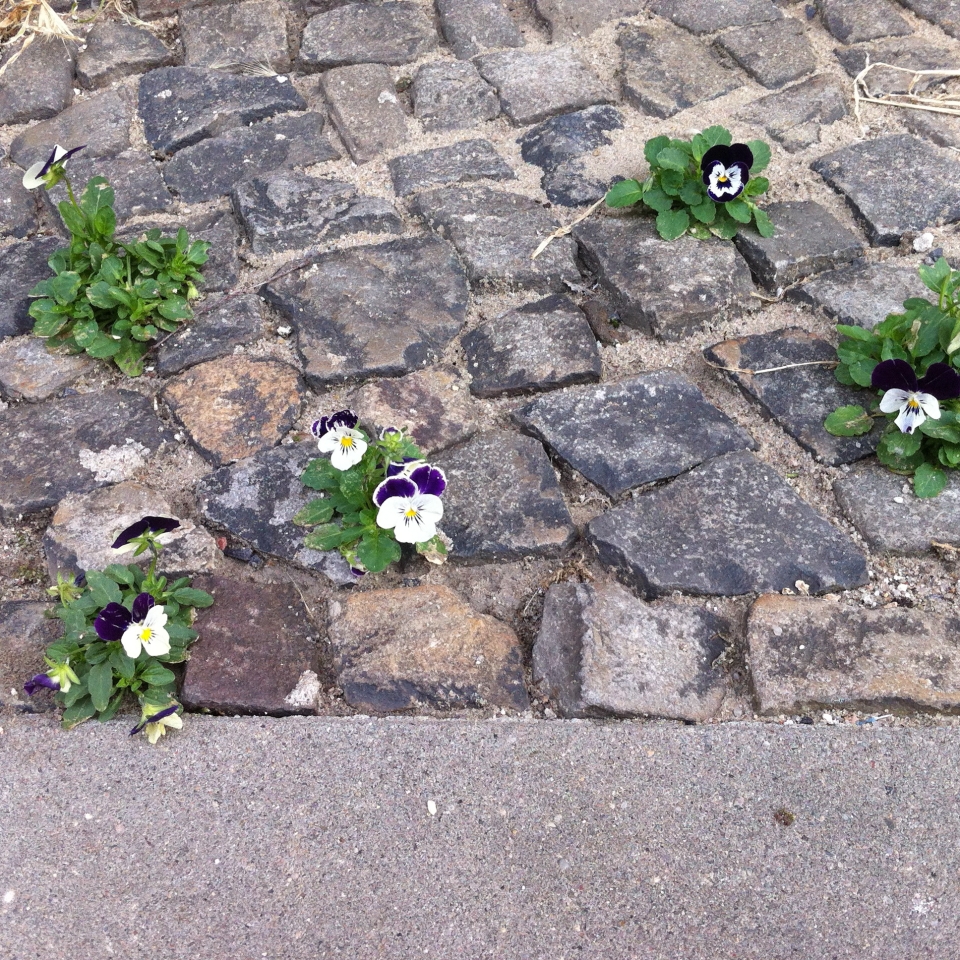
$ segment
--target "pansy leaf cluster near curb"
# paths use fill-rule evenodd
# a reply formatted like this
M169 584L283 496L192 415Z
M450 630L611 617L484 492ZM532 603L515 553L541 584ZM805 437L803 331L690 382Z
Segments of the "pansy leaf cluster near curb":
M645 180L628 179L615 184L605 196L609 207L626 207L640 203L656 213L656 228L664 240L674 240L687 233L702 240L714 236L732 240L741 227L751 223L762 236L773 236L774 227L766 213L753 200L768 190L768 180L757 175L769 164L771 153L766 142L755 140L742 144L733 144L730 132L722 126L711 126L688 141L659 136L647 141L643 152L650 167L650 176Z

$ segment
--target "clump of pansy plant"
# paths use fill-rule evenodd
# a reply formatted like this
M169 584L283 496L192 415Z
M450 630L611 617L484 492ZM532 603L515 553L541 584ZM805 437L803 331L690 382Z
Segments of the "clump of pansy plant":
M687 233L702 240L714 236L732 240L742 225L752 224L763 237L773 236L774 227L766 213L757 206L754 198L767 192L769 181L757 175L768 165L771 155L769 146L760 139L734 145L730 131L719 125L705 129L690 141L659 136L647 141L643 152L651 170L647 180L626 179L616 183L605 196L606 204L611 207L626 207L641 203L657 213L656 227L663 240L674 240Z
M402 430L386 427L375 441L358 426L358 416L346 409L315 421L310 430L317 439L319 452L329 454L329 459L312 459L301 477L307 487L324 493L309 503L294 518L295 524L314 528L304 539L305 546L322 551L339 550L356 576L380 572L401 557L401 544L410 544L430 562L443 563L448 548L437 526L443 515L442 495L447 484L443 471L425 462L418 447Z
M141 707L141 718L130 734L145 732L152 744L170 728L180 729L182 708L176 698L176 678L169 665L185 661L197 633L192 627L194 609L211 605L214 599L206 592L190 587L189 577L170 582L156 571L163 545L160 538L180 526L178 520L161 517L145 517L118 535L112 546L117 552L133 550L133 559L150 550L151 560L146 572L135 563L109 565L106 569L68 577L61 574L49 593L60 601L53 614L64 622L64 635L47 649L44 661L48 669L30 679L23 687L29 696L41 689L53 690L63 708L62 727L67 730L95 716L103 722L113 717L126 698L133 697Z
M46 161L40 161L27 169L22 182L29 189L51 189L63 181L68 197L57 205L61 216L72 237L69 247L56 251L47 261L55 276L38 283L29 294L36 299L28 309L35 322L33 332L54 346L114 362L127 376L141 375L144 357L153 341L178 329L179 324L193 315L189 302L199 296L197 285L204 280L198 268L207 260L210 243L190 240L186 229L180 228L175 238L162 236L160 229L149 229L140 240L127 242L115 239L114 191L104 177L90 177L78 202L65 169L67 163L83 146L67 150L57 144Z
M915 495L922 498L937 496L947 484L946 469L960 468L960 296L960 271L954 271L943 257L933 265L919 268L921 281L938 295L936 304L922 297L905 300L903 313L892 314L871 330L845 324L835 327L841 335L836 373L839 382L883 392L868 411L858 404L841 407L826 419L825 428L837 436L855 436L870 432L875 418L886 418L888 423L878 443L877 454L882 463L897 474L912 475Z

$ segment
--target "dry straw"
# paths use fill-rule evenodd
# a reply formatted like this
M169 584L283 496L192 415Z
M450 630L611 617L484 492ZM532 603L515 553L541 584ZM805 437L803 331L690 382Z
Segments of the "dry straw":
M946 69L914 70L882 62L870 63L868 56L865 68L854 78L853 87L856 119L862 123L860 106L863 102L906 109L916 110L960 116L960 95L946 92L922 95L916 92L918 87L941 83L952 78L960 78L960 69ZM882 68L910 75L911 79L906 92L874 93L868 87L866 77L873 69Z

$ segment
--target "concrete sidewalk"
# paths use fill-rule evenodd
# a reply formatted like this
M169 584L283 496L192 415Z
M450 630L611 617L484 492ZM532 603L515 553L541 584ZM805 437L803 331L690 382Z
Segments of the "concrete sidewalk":
M507 960L750 958L948 960L960 957L960 739L957 729L787 728L760 724L688 727L584 722L450 721L351 718L235 719L189 716L184 731L153 748L118 723L61 733L48 718L6 716L0 746L0 956L5 960L337 958L441 958Z

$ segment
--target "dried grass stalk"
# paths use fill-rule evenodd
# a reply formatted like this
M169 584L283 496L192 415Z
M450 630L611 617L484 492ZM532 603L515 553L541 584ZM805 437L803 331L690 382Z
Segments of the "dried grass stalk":
M39 37L43 39L57 38L63 41L81 42L81 38L74 34L63 20L50 6L47 0L0 0L0 47L12 46L21 40L21 46L0 69L0 75Z
M854 79L853 86L856 119L861 123L860 103L864 102L909 109L960 116L960 96L946 92L929 96L921 96L913 92L919 83L932 80L940 82L953 78L960 78L960 69L913 70L882 62L870 63L868 55L866 66ZM866 78L870 71L879 67L911 75L911 80L906 93L882 93L876 94L869 89Z

